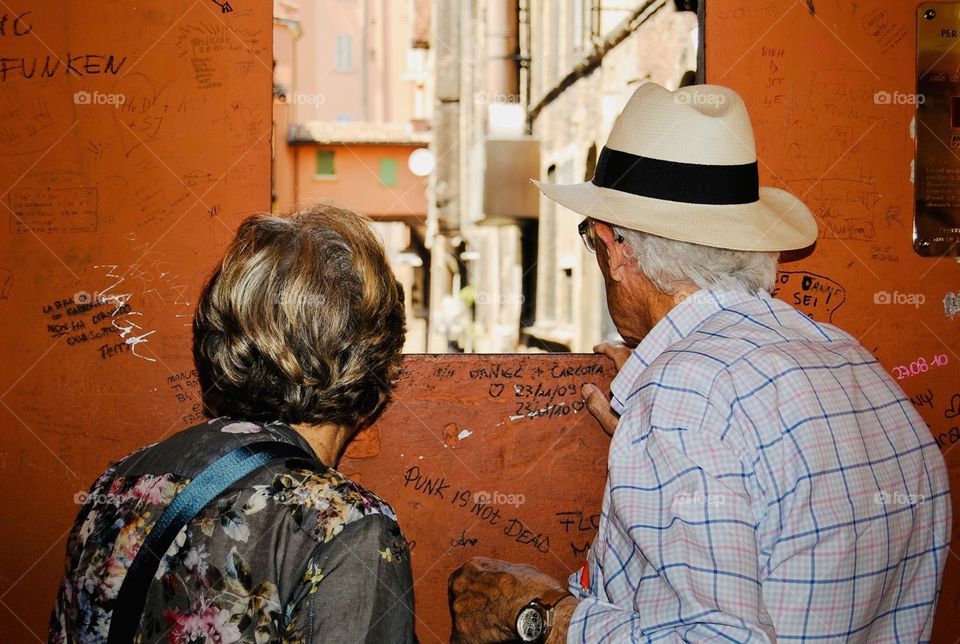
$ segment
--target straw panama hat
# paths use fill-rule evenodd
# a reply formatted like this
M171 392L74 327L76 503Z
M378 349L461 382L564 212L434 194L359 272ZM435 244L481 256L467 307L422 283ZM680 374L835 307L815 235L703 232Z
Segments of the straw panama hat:
M799 199L784 190L759 186L758 169L752 125L742 98L730 88L713 85L692 85L673 92L650 81L638 87L615 122L607 142L600 153L593 181L569 185L532 181L545 196L571 210L600 221L672 239L725 249L774 252L805 248L817 239L817 225L810 211Z

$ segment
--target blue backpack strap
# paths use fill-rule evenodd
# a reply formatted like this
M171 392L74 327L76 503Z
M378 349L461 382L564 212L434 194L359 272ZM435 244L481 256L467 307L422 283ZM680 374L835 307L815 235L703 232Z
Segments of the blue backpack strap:
M132 642L142 616L148 590L162 559L179 533L191 519L213 500L243 478L274 460L293 457L313 458L298 446L273 440L248 444L234 449L204 469L177 495L157 520L147 536L126 573L113 606L108 639L108 644L118 644Z

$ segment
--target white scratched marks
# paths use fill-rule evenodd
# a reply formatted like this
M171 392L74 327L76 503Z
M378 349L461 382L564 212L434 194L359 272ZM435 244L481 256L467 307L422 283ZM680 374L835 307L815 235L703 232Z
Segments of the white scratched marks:
M141 312L132 311L127 314L123 321L127 324L118 325L115 320L111 323L120 331L120 337L125 339L125 343L130 346L132 354L142 359L152 362L156 362L156 359L141 355L137 351L137 345L148 342L147 338L156 331L151 331L137 335L128 336L134 328L139 329L143 328L131 320L129 316L142 315Z
M129 303L133 295L132 292L124 293L117 293L111 292L126 280L126 277L117 274L118 265L114 264L98 265L94 268L107 268L106 276L116 280L109 286L96 295L101 301L113 301L117 306L111 314L111 325L120 332L120 337L133 355L149 362L158 362L155 358L143 355L137 350L137 346L148 342L148 337L154 334L155 330L137 334L133 334L134 329L143 330L143 327L130 318L137 316L143 316L142 312L132 310ZM103 358L116 353L103 354Z

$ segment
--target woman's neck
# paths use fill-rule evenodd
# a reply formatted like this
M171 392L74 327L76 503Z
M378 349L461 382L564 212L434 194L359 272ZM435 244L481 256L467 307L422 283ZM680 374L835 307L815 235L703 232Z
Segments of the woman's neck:
M353 433L347 428L339 425L331 424L314 425L302 423L291 425L309 444L323 464L329 467L336 467L344 449Z

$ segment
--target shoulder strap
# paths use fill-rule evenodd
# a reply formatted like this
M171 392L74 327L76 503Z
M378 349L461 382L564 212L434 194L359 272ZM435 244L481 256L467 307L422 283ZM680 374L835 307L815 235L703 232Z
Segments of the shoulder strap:
M126 573L113 607L107 644L125 644L132 641L140 622L149 586L155 575L161 559L184 526L208 504L238 481L274 460L299 456L311 458L301 447L273 440L268 440L241 446L223 456L204 469L178 494L160 516L147 536Z

